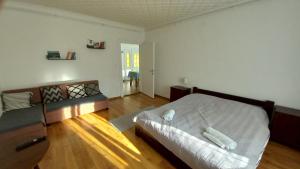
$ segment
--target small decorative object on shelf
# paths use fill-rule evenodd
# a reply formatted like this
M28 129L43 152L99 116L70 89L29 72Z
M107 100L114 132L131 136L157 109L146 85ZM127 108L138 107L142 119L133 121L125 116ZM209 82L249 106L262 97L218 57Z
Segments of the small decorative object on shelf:
M94 45L94 41L89 39L88 42L87 46L89 47L93 47Z
M94 48L100 48L100 42L96 42L94 45Z
M71 51L68 51L65 58L62 58L59 51L48 51L48 52L47 56L46 56L48 60L76 60L76 53Z
M87 48L94 49L105 49L105 42L96 42L92 40L89 39L88 41Z

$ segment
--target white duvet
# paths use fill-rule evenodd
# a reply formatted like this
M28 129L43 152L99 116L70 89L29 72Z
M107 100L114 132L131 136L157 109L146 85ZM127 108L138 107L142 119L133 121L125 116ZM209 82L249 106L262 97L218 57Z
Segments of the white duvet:
M223 99L211 96L199 94L192 94L176 101L155 109L143 112L136 116L135 120L137 124L153 136L157 140L192 168L198 169L237 169L242 168L251 169L256 168L258 164L269 138L268 119L266 112L262 108L238 102ZM238 145L236 149L232 151L228 151L220 148L205 138L202 134L205 129L210 126L220 131L236 141ZM172 121L168 122L161 118L162 113L170 109L174 109L176 113Z

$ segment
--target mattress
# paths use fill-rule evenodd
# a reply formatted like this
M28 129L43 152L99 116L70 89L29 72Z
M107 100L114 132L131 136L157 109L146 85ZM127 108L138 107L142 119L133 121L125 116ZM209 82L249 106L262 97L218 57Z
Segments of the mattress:
M267 114L262 108L255 106L238 102L201 94L191 94L173 102L152 110L144 111L135 117L135 122L169 150L192 168L199 169L243 168L250 169L256 168L262 156L262 154L269 139L270 132L268 128L269 121ZM202 134L205 129L210 126L218 130L230 137L238 143L237 148L231 152L218 147L207 139ZM176 113L172 121L168 122L164 121L161 116L165 110L174 109ZM243 166L239 165L239 160L236 160L236 156L246 157L249 161Z

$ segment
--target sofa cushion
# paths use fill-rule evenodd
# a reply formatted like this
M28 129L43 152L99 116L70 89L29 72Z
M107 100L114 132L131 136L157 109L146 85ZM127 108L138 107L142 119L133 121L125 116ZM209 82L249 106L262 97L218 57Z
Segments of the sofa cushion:
M62 92L61 91L60 87L56 86L47 86L49 87L44 87L40 90L42 90L43 102L44 103L48 103L57 102L63 100Z
M108 100L107 99L107 97L102 94L97 94L99 95L90 96L82 98L72 99L68 99L58 102L46 104L46 111L49 112L59 109L63 108L80 104L88 103L92 103L96 101Z
M18 93L3 93L2 97L3 99L4 110L7 111L9 111L17 109L27 108L31 107L30 101L33 94L30 92L20 92Z
M4 113L0 119L0 133L16 129L30 125L38 123L45 123L43 112L43 108L42 104L39 104L32 107L28 108L14 110L7 112Z
M33 94L30 101L31 104L38 104L42 103L42 99L41 94L40 87L36 87L34 88L28 88L20 89L8 90L1 92L4 93L16 93L27 92L31 92Z
M89 96L98 95L96 94L101 94L98 83L87 83L89 84L84 84L85 90L87 95Z
M73 99L86 97L87 95L85 91L84 84L75 84L77 85L73 85L67 86L68 96L69 94L69 99Z

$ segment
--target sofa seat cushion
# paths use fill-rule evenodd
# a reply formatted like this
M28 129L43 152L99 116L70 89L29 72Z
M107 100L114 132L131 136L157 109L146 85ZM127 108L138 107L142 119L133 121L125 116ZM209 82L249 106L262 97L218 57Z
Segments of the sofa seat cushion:
M42 104L40 104L33 106L34 107L19 109L10 111L3 113L3 114L0 119L0 133L16 129L24 127L30 125L38 123L45 123L44 115L43 114L43 108Z
M68 107L72 106L77 105L88 103L92 103L96 101L102 101L107 100L107 97L102 94L98 94L98 95L91 96L80 98L72 99L68 99L58 102L57 102L46 104L46 111L49 112L59 109Z

